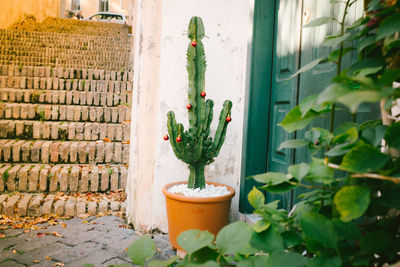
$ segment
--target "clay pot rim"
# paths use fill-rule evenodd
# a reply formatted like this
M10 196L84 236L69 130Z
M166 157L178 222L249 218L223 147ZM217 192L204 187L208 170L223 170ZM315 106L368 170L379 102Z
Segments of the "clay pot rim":
M183 181L179 182L170 183L164 186L162 190L164 195L168 198L170 198L176 200L185 202L204 203L209 203L222 202L228 200L230 200L235 194L235 190L231 187L227 185L219 183L213 182L205 182L208 184L212 184L216 186L225 186L230 192L229 194L221 196L213 197L195 197L180 195L175 194L168 191L169 188L175 185L182 184L187 184L187 182L186 181L182 182Z

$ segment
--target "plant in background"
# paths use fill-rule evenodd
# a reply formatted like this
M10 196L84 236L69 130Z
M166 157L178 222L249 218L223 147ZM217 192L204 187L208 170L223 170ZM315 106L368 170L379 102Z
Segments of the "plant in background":
M350 26L345 25L347 11L357 0L331 1L334 5L343 5L341 18L319 18L309 23L308 27L317 26L330 22L339 24L341 30L337 35L329 36L323 44L333 48L328 58L319 59L300 69L298 73L308 70L322 61L330 61L337 64L337 74L329 85L318 94L309 96L289 112L280 124L288 133L306 128L316 119L330 112L330 130L311 126L301 139L287 140L281 144L280 149L294 149L306 146L312 156L311 160L290 166L286 172L270 172L252 176L255 180L263 185L249 192L248 199L260 219L252 227L242 222L232 223L221 230L213 244L213 236L204 231L190 230L183 233L178 237L178 244L189 253L181 262L174 259L156 264L180 266L200 263L208 266L381 266L400 262L400 119L389 112L400 95L396 85L400 78L400 1L365 1L365 15ZM284 193L296 188L304 188L308 191L299 196L299 201L290 212L278 208L278 201L266 203L263 191L270 193ZM355 123L361 119L356 117L357 111L362 103L380 103L382 119ZM337 106L353 115L353 121L344 123L335 129L335 110ZM345 54L353 51L358 51L358 60L348 68L343 69L342 60ZM140 263L134 256L133 262L152 265L151 257L154 253L147 249ZM356 41L356 47L347 45L351 41Z
M205 88L205 76L206 64L204 48L202 41L205 35L203 21L198 17L193 17L190 21L188 32L188 37L190 40L187 51L187 67L189 84L188 93L188 103L186 107L188 111L189 123L189 130L184 131L184 126L180 123L176 123L174 111L169 111L167 115L168 119L167 124L169 136L167 135L163 138L166 140L170 139L170 143L177 158L189 165L190 173L188 181L188 188L198 188L203 189L205 185L204 170L205 166L213 162L215 157L217 156L224 141L228 123L231 121L231 112L232 102L227 99L224 103L219 118L218 127L213 140L210 134L210 127L213 117L213 109L214 103L212 99L205 100L206 95Z

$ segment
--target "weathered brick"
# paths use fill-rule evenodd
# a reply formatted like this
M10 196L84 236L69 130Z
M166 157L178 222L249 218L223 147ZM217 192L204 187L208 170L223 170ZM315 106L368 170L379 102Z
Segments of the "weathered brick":
M13 166L12 168L8 170L8 177L6 181L7 190L11 192L17 191L15 190L17 189L16 186L17 185L16 183L17 181L16 180L18 171L21 167L22 166L18 164L18 165Z
M3 214L7 216L13 216L16 206L17 203L20 198L20 195L18 194L10 196L9 196L6 203L3 207Z
M90 191L95 192L97 192L99 189L99 171L98 166L93 166L90 175Z
M97 202L93 201L89 201L87 205L87 213L90 215L96 215L97 213Z
M39 175L41 168L41 166L39 165L37 165L30 169L28 180L28 192L37 191L38 187Z
M22 158L21 156L22 162L28 162L28 161L30 157L30 150L31 152L30 148L32 144L32 142L30 141L26 142L24 142L21 148L22 152Z
M41 191L45 191L47 190L47 186L49 177L49 169L45 167L43 168L42 168L40 172L39 185L39 190Z
M82 199L78 200L77 199L76 206L76 215L79 216L80 216L86 213L86 201Z
M77 156L78 144L80 143L76 142L72 142L70 145L69 150L70 162L73 163L77 162Z
M83 167L81 170L81 176L79 182L79 191L82 192L87 192L89 188L89 169L87 167Z
M59 142L55 142L51 144L50 149L50 161L53 162L57 163L59 158L59 150L60 144Z
M113 167L112 170L112 172L110 176L110 191L116 192L119 188L119 172L118 167Z
M69 148L71 143L69 142L61 142L59 150L60 156L61 163L62 162L68 162L69 158Z
M17 212L19 216L26 216L28 213L28 206L30 199L31 201L32 195L28 194L27 195L23 195L21 199L18 204L18 212Z
M42 146L44 142L42 141L35 141L31 147L31 161L34 162L39 162L40 158L40 151Z
M54 205L54 213L58 216L62 216L64 213L64 209L65 201L61 199L60 199L56 201Z
M61 168L60 164L52 167L49 174L50 178L49 189L50 192L54 192L58 190L58 185Z
M52 143L52 141L47 141L43 143L41 147L41 159L42 163L48 163L49 161L50 150L50 146Z
M112 142L106 142L105 145L105 160L103 160L107 163L111 162L113 158L114 146Z
M6 203L6 201L8 197L8 196L7 194L4 194L0 195L0 214L2 214L3 207Z
M70 180L69 189L69 190L73 192L77 192L78 191L78 187L79 179L80 169L77 165L73 166L71 170L70 177L69 182Z
M31 167L30 165L25 165L19 170L17 174L18 186L18 190L21 192L27 191L28 187L28 179L29 171Z
M55 195L49 195L44 199L43 204L41 208L41 214L44 215L48 215L52 214L52 211L53 203L55 199Z
M59 190L63 192L66 192L68 189L68 184L69 168L71 167L67 166L64 166L61 171L60 173L59 180Z
M103 192L109 189L109 171L110 173L112 169L110 168L102 168L100 172L101 174L101 178L100 191L104 191Z
M121 167L120 170L120 188L125 189L126 189L127 179L128 175L128 171L127 168L123 167Z
M65 216L70 217L71 217L75 216L76 212L75 203L76 205L76 200L75 198L70 196L66 202L65 205Z
M21 157L21 148L22 144L26 141L19 140L21 141L18 141L12 144L12 154L13 162L19 162Z

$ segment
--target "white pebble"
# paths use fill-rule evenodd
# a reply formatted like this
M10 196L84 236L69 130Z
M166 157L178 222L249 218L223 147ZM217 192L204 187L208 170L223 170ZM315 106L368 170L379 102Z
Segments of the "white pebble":
M186 184L180 184L172 187L167 190L171 193L179 194L183 194L184 196L197 197L214 197L226 195L230 193L227 187L223 186L216 186L212 184L211 185L207 184L205 188L201 190L199 188L195 189L189 189Z

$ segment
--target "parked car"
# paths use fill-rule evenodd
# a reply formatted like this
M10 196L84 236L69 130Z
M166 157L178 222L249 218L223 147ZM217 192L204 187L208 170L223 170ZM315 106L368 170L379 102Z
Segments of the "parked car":
M89 17L89 20L93 21L106 22L110 22L122 24L128 24L128 20L126 16L126 15L120 13L108 12L99 12Z

